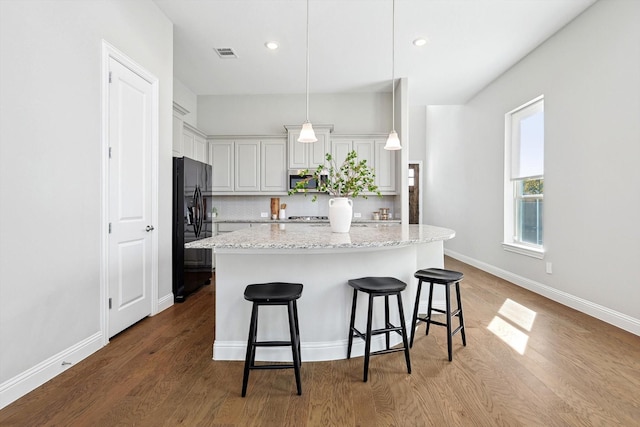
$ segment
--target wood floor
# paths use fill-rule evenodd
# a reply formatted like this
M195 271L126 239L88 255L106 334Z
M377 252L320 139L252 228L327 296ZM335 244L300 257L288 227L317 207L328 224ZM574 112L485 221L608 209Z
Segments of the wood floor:
M462 347L459 335L455 337L453 362L447 362L445 328L433 327L429 336L424 336L424 326L420 326L411 354L413 373L408 376L402 352L372 357L369 382L362 383L362 358L329 362L302 363L303 396L297 396L292 370L252 371L246 398L240 398L243 362L212 361L214 286L205 287L188 300L138 324L115 337L109 345L82 362L0 411L0 426L18 426L352 426L638 426L640 422L640 338L534 294L460 262L447 258L446 267L464 272L465 278L461 285L467 332L467 347Z

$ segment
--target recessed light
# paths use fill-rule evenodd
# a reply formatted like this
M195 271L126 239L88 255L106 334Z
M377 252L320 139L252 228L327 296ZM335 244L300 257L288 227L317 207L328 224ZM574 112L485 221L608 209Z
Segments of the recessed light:
M414 40L413 43L415 46L420 47L425 45L428 43L428 39L424 38L418 38Z
M269 41L265 43L265 45L268 49L273 50L279 49L278 48L279 46L277 42L273 41Z

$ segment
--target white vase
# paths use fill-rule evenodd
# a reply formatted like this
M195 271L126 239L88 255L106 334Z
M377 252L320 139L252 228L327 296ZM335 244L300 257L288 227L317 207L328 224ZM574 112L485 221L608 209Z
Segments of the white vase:
M338 197L329 200L329 219L332 232L337 233L349 233L352 217L352 208L353 204L351 200L345 197Z

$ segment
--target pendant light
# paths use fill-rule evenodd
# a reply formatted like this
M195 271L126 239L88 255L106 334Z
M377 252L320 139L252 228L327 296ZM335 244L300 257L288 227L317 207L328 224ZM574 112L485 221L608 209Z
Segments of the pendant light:
M313 143L317 141L312 125L309 121L309 0L307 0L306 11L306 119L302 126L301 130L300 135L297 141L303 143Z
M389 134L388 138L384 147L385 150L399 150L402 148L396 131L395 130L395 0L392 0L392 81L392 130Z

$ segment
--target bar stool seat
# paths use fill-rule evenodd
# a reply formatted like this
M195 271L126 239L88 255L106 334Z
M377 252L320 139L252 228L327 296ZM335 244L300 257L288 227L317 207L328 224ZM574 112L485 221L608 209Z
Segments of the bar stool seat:
M242 392L242 397L245 397L250 370L259 369L294 369L297 389L297 394L301 395L300 365L301 365L299 328L297 306L297 301L301 296L303 288L302 284L280 282L273 282L261 284L252 284L245 287L244 298L253 303L244 369ZM258 308L265 305L280 305L287 306L290 336L290 341L258 341L257 337L258 317ZM257 347L277 347L280 346L291 346L292 352L292 364L255 364L255 353Z
M363 381L367 382L370 355L373 355L404 351L408 374L411 373L411 368L408 342L401 293L406 287L406 283L392 277L366 277L362 278L349 280L348 284L354 289L353 295L348 343L347 359L350 359L354 336L365 340L364 365L364 372ZM354 327L355 321L358 290L369 295L366 332L364 334ZM373 297L384 296L385 300L385 328L372 330ZM400 326L395 326L389 322L389 298L392 294L397 297L399 315L400 319ZM371 336L385 333L386 348L382 350L371 352ZM390 332L396 332L402 336L403 347L390 348Z
M448 360L452 362L452 339L455 334L460 332L462 338L463 346L466 346L466 339L462 303L459 284L464 277L463 273L451 270L437 268L421 269L414 273L414 277L419 279L413 313L412 327L410 343L410 347L413 346L415 331L420 321L426 323L426 330L425 335L428 335L431 324L447 327L448 355ZM446 305L444 310L432 308L433 290L436 284L445 286ZM418 313L422 283L429 282L429 292L427 313L424 317L420 317ZM450 289L451 285L455 287L457 306L456 310L452 311L451 306ZM446 315L445 322L434 321L432 317L432 311ZM452 330L452 318L457 317L459 321L459 326Z

